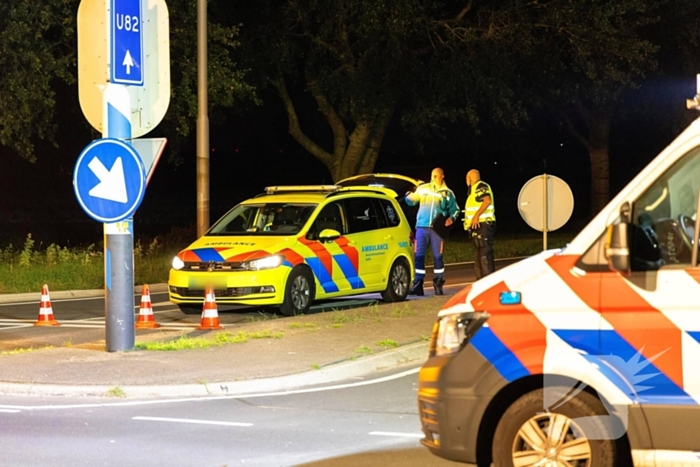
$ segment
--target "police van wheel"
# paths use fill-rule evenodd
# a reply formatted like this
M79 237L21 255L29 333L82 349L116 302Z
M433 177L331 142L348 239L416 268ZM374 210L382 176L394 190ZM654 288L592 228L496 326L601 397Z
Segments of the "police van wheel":
M508 408L499 421L493 438L492 451L494 465L506 467L518 466L569 465L575 467L616 467L616 442L612 438L612 434L618 430L603 421L611 420L600 401L595 396L583 391L572 397L572 390L563 387L547 388L547 401L551 401L550 412L545 411L544 390L540 389L526 394L517 400ZM584 420L581 417L593 417Z
M393 264L390 270L386 290L381 293L385 302L399 302L405 300L410 286L410 273L406 260L399 257Z
M279 308L281 313L286 316L300 315L306 313L310 307L315 295L313 275L308 268L301 266L297 266L291 272L287 280L284 297L284 301Z

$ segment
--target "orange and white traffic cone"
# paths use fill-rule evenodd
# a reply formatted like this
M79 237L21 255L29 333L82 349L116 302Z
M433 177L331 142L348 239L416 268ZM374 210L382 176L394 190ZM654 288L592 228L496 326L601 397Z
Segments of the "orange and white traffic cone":
M213 330L224 329L220 324L214 291L212 287L207 287L205 291L205 297L200 324L196 329L201 330Z
M135 329L151 329L160 327L160 324L155 322L152 307L150 296L149 288L147 284L144 284L142 290L142 294L139 313L137 321L135 324Z
M38 319L34 324L34 326L61 326L54 318L52 307L50 300L48 287L46 284L42 286L42 291L40 307Z

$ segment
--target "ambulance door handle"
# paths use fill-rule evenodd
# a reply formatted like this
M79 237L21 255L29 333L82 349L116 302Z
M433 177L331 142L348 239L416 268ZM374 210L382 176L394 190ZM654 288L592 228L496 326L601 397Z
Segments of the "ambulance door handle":
M388 235L384 237L384 240L392 240L394 238L393 235Z

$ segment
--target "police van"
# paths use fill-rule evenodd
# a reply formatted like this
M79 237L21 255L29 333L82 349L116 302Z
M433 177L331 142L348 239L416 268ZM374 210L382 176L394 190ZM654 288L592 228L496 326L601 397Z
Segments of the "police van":
M438 456L479 466L562 466L589 467L638 466L700 466L700 268L698 262L700 163L700 122L698 118L641 172L563 249L544 252L496 272L466 287L451 299L440 312L431 337L430 356L419 372L418 403L424 437L420 442ZM700 90L688 106L700 109Z

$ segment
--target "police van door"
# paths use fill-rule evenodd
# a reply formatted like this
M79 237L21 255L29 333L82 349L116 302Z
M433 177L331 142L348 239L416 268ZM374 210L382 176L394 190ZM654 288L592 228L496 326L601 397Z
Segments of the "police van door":
M630 201L628 236L631 272L628 276L612 271L602 273L600 311L604 320L612 326L612 331L601 332L601 353L615 355L625 362L619 370L631 385L630 394L642 407L648 422L656 465L669 465L667 456L692 456L692 462L699 462L692 452L700 450L700 363L700 268L690 262L695 233L694 229L700 184L700 146L687 151L635 199ZM672 462L684 463L683 457L671 457ZM643 450L651 446L638 446Z

